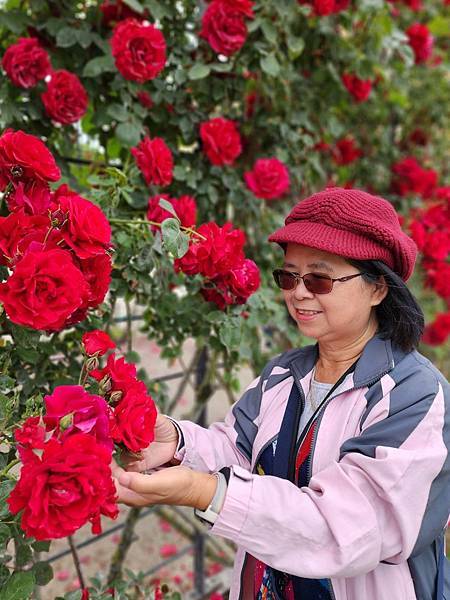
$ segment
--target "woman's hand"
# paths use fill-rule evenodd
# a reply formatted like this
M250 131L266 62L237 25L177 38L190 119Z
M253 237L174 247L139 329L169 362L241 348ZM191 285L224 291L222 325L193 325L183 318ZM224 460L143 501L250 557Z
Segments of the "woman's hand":
M121 456L121 462L125 467L127 471L131 471L142 472L156 469L168 463L173 459L178 443L178 433L176 428L172 421L162 414L158 413L155 425L155 437L153 442L146 448L140 452L140 458L125 452Z
M112 472L118 496L118 501L127 505L137 507L147 506L155 504L164 504L186 506L205 510L210 503L215 493L217 485L217 478L213 475L194 471L186 467L178 466L160 470L150 475L126 471L113 462Z

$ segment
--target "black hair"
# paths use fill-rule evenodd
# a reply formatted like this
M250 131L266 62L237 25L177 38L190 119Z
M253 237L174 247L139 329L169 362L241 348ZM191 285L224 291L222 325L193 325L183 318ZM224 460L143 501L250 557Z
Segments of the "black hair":
M377 260L362 260L346 259L348 263L364 273L363 279L371 283L377 282L382 275L388 288L388 293L381 303L375 307L379 328L379 334L384 339L389 339L404 351L408 352L418 347L424 328L424 314L419 304L403 280L384 263Z

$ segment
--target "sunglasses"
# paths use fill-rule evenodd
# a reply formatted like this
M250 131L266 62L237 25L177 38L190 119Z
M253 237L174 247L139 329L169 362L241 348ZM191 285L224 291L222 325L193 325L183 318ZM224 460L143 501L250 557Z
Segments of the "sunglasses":
M274 279L278 287L284 290L294 290L302 279L307 290L312 293L317 294L326 294L332 292L334 281L344 282L365 274L361 272L348 276L337 278L331 278L329 275L320 273L308 273L302 276L297 273L281 269L277 269L273 271Z

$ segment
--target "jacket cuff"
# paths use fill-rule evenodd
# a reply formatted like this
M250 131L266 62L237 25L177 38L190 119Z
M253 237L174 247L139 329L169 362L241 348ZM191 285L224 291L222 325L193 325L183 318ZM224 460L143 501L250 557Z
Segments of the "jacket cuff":
M183 461L185 454L185 442L182 430L176 421L168 415L164 415L173 423L177 431L178 435L178 444L174 454L173 459L178 464Z

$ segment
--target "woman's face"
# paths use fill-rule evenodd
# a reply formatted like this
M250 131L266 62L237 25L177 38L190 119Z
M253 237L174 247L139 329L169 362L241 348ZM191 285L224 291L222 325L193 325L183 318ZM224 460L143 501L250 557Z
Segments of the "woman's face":
M302 279L293 290L283 290L283 295L289 312L302 334L320 341L330 342L356 339L366 331L368 327L377 325L373 308L380 303L386 294L385 286L368 283L360 276L344 282L334 282L332 292L325 294L315 294L307 290ZM324 251L292 243L288 243L283 268L301 275L312 273L326 274L334 279L359 273L357 269L351 265L342 257Z

